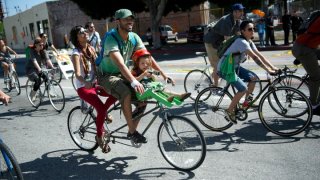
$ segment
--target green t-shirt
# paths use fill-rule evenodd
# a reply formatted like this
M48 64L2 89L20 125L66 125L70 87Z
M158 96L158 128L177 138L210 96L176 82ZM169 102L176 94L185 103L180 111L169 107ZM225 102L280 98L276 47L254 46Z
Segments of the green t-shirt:
M104 56L99 66L99 68L102 72L111 73L120 73L120 71L118 67L113 60L109 57L110 52L118 51L121 52L119 49L118 44L114 37L110 35L106 39L104 45ZM132 44L132 40L128 40L124 41L120 36L118 33L117 29L115 29L116 33L115 34L116 38L119 40L120 46L121 49L123 53L122 56L124 60L124 62L128 67L128 63L134 51L138 50L139 49L145 48L145 47L141 39L136 33L132 32L129 33L132 34L128 37L133 38L135 38L137 44L135 49L133 42Z

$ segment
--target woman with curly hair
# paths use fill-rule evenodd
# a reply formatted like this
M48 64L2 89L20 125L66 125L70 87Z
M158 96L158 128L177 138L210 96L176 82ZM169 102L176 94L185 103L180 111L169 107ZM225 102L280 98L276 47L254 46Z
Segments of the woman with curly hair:
M104 129L103 124L105 119L108 121L112 121L111 116L107 116L107 110L116 100L114 97L110 96L107 99L105 103L102 102L97 93L98 87L95 87L93 82L95 78L96 73L95 60L97 56L93 47L87 42L88 35L87 31L81 26L76 26L71 29L70 36L71 41L75 47L73 50L71 58L74 67L76 80L76 86L77 92L80 98L90 104L96 109L97 113L96 125L97 127L97 133L96 140L102 150L103 153L106 153L110 151L110 147L106 143L104 140Z

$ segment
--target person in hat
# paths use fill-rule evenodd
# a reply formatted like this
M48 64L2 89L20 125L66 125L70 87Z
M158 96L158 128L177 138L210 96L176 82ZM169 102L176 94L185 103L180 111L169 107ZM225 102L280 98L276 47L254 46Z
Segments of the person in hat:
M241 4L237 3L232 5L232 13L231 13L220 18L215 25L211 28L209 30L204 36L204 42L206 50L210 63L213 68L213 72L212 75L214 82L214 86L218 86L219 78L217 74L217 65L219 58L217 54L217 50L220 45L221 45L223 41L229 38L233 35L240 35L239 27L240 23L240 21L243 15L243 11L245 7Z
M138 81L135 78L130 72L127 66L130 59L134 52L140 49L146 49L140 37L136 33L132 32L135 17L129 9L120 9L115 12L116 27L110 31L114 34L106 38L103 47L103 58L97 69L98 78L98 83L105 88L108 93L115 97L120 101L123 112L128 125L128 132L127 137L136 143L146 143L147 139L136 130L139 122L139 120L133 121L131 103L132 98L136 98L136 92L143 93L144 89L143 85ZM159 71L163 78L166 79L168 78L158 65L152 56L151 56L153 67L155 70ZM134 39L134 44L132 39Z
M152 65L152 61L150 52L146 49L139 49L133 54L132 59L134 63L133 69L131 71L132 75L140 82L146 85L151 82L157 81L156 80L154 74L157 74L157 71L153 71ZM184 93L180 94L169 90L169 89L165 88L163 91L167 96L168 94L167 101L172 102L174 98L176 98L181 101L183 101L189 97L190 97L191 93ZM138 108L134 111L133 116L134 117L142 113L145 109L146 105L140 105L142 106L137 106L141 108ZM174 81L172 81L172 85L176 85ZM172 78L168 79L170 81L171 79ZM141 111L137 110L141 109Z

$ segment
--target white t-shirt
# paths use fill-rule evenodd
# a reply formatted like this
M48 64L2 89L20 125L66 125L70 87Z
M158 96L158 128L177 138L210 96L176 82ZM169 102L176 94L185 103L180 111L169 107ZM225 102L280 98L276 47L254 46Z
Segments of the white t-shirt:
M94 75L93 68L94 70L94 64L91 64L89 60L88 62L89 66L89 71L88 69L89 74L88 75L91 80L93 79ZM80 69L81 75L82 77L86 77L86 75L83 68L82 60L80 59L79 58L80 62ZM81 82L77 79L76 80L76 85L75 83L76 89L86 86L85 85L85 84ZM72 55L78 55L81 59L80 52L77 48L76 48L74 49L73 50Z
M250 41L252 43L250 43L246 40L242 38L239 38L235 40L232 45L228 48L224 54L224 56L221 57L218 64L218 70L219 70L221 65L223 62L225 58L225 55L228 55L230 53L238 53L240 52L242 54L234 56L235 66L236 69L240 64L246 60L248 55L245 53L246 51L251 49L252 51L257 50L257 49L254 43Z

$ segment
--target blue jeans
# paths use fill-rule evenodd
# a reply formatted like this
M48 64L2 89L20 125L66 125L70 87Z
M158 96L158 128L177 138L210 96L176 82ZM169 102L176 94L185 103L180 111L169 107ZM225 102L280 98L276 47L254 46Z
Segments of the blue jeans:
M240 66L235 69L235 70L237 74L236 81L231 83L230 84L234 86L239 92L243 92L247 90L247 86L246 86L245 82L250 82L252 78L258 78L258 77L255 73ZM225 79L219 71L218 74L221 78Z

